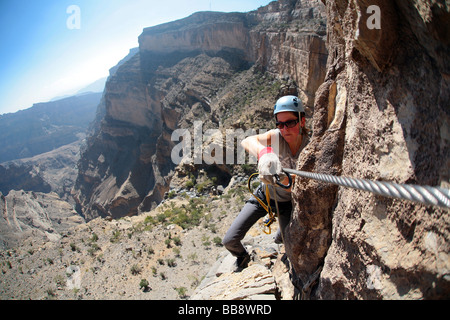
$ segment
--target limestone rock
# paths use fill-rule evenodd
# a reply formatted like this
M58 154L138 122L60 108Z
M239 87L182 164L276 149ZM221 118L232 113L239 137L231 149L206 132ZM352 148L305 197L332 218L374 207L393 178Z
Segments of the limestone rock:
M449 186L449 142L447 130L449 124L448 105L449 105L448 64L450 60L448 36L436 30L443 26L444 17L449 17L448 8L437 1L349 1L327 1L328 50L327 75L316 95L314 110L314 132L310 143L298 161L298 169L368 179L436 186ZM370 193L301 179L295 188L295 213L288 229L286 250L302 287L312 279L315 271L320 272L319 280L309 299L437 299L448 298L450 294L449 218L448 210L376 196ZM368 29L366 23L370 16L366 11L369 4L376 4L381 10L380 28Z
M261 263L261 259L264 259L264 254L253 251L252 255L253 260L248 267L239 272L235 270L235 257L228 253L223 253L222 256L210 270L191 298L193 300L236 300L262 298L262 294L267 298L275 299L276 287L275 279L271 271L271 268ZM277 254L272 257L276 258Z
M31 241L53 241L57 240L69 229L80 224L84 223L84 220L78 215L70 204L60 199L58 195L54 193L47 194L36 192L31 192L17 191L11 190L7 196L0 194L0 211L2 215L0 219L0 247L3 249L15 247L31 236Z
M276 284L279 297L280 300L291 300L295 298L297 292L295 286L293 285L292 272L292 268L286 254L278 256L273 268L272 272Z
M289 93L302 95L308 108L308 113L312 113L314 93L324 78L327 52L324 43L324 5L318 1L291 1L284 0L249 13L232 13L200 12L180 20L145 29L139 38L139 52L135 53L119 66L107 81L102 101L93 131L82 153L78 166L79 172L73 192L78 211L88 220L98 216L117 218L134 215L151 210L159 204L169 190L173 174L181 172L173 161L171 152L177 143L171 139L175 129L190 129L192 139L194 121L202 121L205 125L202 130L221 128L244 129L267 126L267 120L271 120L270 111L277 96ZM220 166L209 166L223 182L219 184L225 188L230 178L227 167ZM174 185L185 181L176 177ZM203 163L209 164L210 157L206 156Z
M83 140L79 140L75 142L56 149L33 157L7 162L0 165L0 192L6 195L12 190L21 190L47 193L54 192L58 194L60 198L71 203L73 202L70 195L71 190L75 182L77 175L76 165L80 155L80 147Z
M275 294L275 286L274 279L270 271L263 266L257 264L250 266L239 273L227 273L223 274L213 281L204 286L201 287L201 292L192 296L192 300L237 300L248 299L255 295L270 294Z
M94 119L96 110L102 95L100 92L94 93L91 92L48 102L35 104L30 108L13 113L0 115L0 147L2 151L0 155L0 163L13 160L32 157L50 151L79 140L80 136L84 134L90 123Z
M221 252L217 260L193 294L189 299L196 300L272 300L276 299L291 300L296 296L295 286L292 283L292 267L284 253L283 246L279 246L274 243L273 235L264 235L258 226L253 226L243 241L244 244L251 257L248 267L242 270L237 270L235 264L236 258L227 251Z

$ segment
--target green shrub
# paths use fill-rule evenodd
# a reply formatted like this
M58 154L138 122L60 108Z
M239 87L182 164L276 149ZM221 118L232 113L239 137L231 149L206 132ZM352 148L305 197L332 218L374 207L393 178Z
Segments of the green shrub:
M173 190L168 193L168 198L171 199L175 197L176 196L176 192Z
M175 259L171 258L167 259L166 258L167 265L170 267L176 267L177 263L176 265Z
M137 264L136 264L132 265L132 266L130 270L131 274L134 275L140 274L142 270Z
M174 288L177 292L179 296L179 297L183 299L187 297L186 292L187 294L187 289L184 287L177 287L179 288Z
M121 234L122 233L118 230L114 230L112 233L112 235L110 239L110 242L115 243L119 241Z
M215 237L213 240L213 241L216 246L222 246L222 239L219 237Z
M139 285L141 290L144 289L142 290L147 291L149 288L149 283L147 279L141 279L140 283Z
M178 237L174 237L173 239L174 243L176 246L180 246L181 244L181 239Z
M90 238L91 242L97 242L99 238L98 239L98 235L94 232L92 235L91 240Z
M192 180L188 180L186 183L186 185L185 185L187 189L191 189L194 185L194 182Z

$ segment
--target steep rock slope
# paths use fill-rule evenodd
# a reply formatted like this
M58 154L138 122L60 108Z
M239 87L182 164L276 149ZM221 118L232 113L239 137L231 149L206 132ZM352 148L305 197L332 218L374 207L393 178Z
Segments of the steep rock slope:
M297 166L301 170L397 182L449 186L448 168L449 40L446 34L449 13L439 1L373 1L381 10L381 29L367 29L367 1L333 1L327 2L329 56L325 81L319 88L309 110L313 113L313 136ZM197 52L187 57L173 55L176 62L142 71L141 56L136 56L118 72L105 93L105 117L84 151L76 194L86 207L85 216L92 217L100 212L109 217L138 211L127 206L137 193L138 177L149 173L119 166L132 160L132 167L149 169L156 178L160 168L170 169L170 128L188 127L206 114L205 127L214 127L221 123L226 127L245 128L262 125L254 120L270 112L276 94L288 92L304 94L304 88L297 87L299 73L280 76L271 54L249 68L245 65L254 61L233 48L225 53ZM299 178L295 188L295 211L286 236L286 252L291 263L277 261L273 267L292 272L291 277L305 299L424 299L449 297L449 220L448 211ZM168 222L188 207L169 205L160 225L147 229L158 215L155 211L142 216L117 220L96 219L71 231L60 240L38 247L30 242L18 249L2 252L0 256L4 283L0 294L6 298L151 298L174 298L193 294L191 287L198 284L200 264L205 269L213 264L211 257L224 249L215 247L205 250L206 237L222 236L245 197L243 193L239 204L236 198L220 199L228 212L222 212L215 199L190 207L212 213L204 216L204 229L182 231ZM195 291L193 298L251 298L245 291L256 275L260 281L271 278L257 263L250 266L254 274L219 273L212 268L213 276ZM261 28L275 27L270 23L305 14L303 2L279 1L255 12ZM147 186L132 204L146 210L168 187L169 180L161 176L152 180L159 182L160 190ZM202 171L188 163L185 168L177 166L174 180L185 182L186 174ZM68 270L78 270L82 275L81 287L74 287ZM122 208L116 212L108 199L108 190L112 190ZM173 236L180 238L183 247L164 248L174 241ZM261 286L264 293L275 291L271 280ZM207 73L216 75L223 83L215 87ZM258 95L248 87L264 87L264 95ZM153 124L160 133L147 140ZM140 287L140 279L149 279L150 288ZM137 106L138 117L133 114L127 99ZM203 73L198 77L183 73L187 70ZM106 195L100 204L95 197L99 194ZM258 114L250 107L255 104L261 107ZM235 286L224 292L226 282ZM236 68L242 72L228 78ZM204 259L193 256L199 252L205 255ZM289 291L286 295L290 299L296 293ZM147 168L135 164L150 163ZM144 99L151 102L146 110ZM162 270L167 276L154 274ZM142 126L132 125L137 120Z
M0 165L0 192L7 194L12 190L20 190L49 193L54 192L64 199L73 202L70 193L77 176L77 164L80 154L80 146L83 140L80 140L51 151L32 157L7 162Z
M80 139L80 135L84 134L90 123L94 119L97 106L101 99L102 93L86 93L84 94L44 103L38 103L28 109L19 111L15 113L0 115L0 147L2 151L0 155L0 163L16 159L26 158L50 151L62 146L76 141Z
M441 31L448 28L449 7L438 1L371 1L379 10L379 28L369 28L377 17L368 7L367 1L336 1L327 1L328 31L327 45L329 52L325 82L320 86L315 99L314 132L311 142L299 160L298 169L360 178L449 187L449 68L450 54L448 33ZM286 250L297 274L297 287L306 291L306 297L330 299L401 299L448 298L450 294L449 218L448 210L376 196L371 194L300 178L295 188L296 202L294 216L287 233ZM316 279L318 286L307 286Z
M60 238L62 233L75 226L85 222L75 211L70 204L60 199L58 195L54 193L48 193L16 191L12 190L5 197L0 191L0 210L1 214L0 221L0 248L3 249L16 247L23 243L24 240L31 237L30 241L35 242L39 242L51 240L54 241Z
M139 53L123 64L107 82L104 94L104 117L97 125L98 130L91 136L79 162L79 173L74 190L74 196L78 204L78 209L87 219L109 216L116 218L148 211L159 203L169 189L170 180L176 166L171 160L171 152L176 143L170 139L172 132L179 128L193 129L193 121L202 121L207 124L202 129L219 127L228 123L233 129L240 126L230 118L238 119L240 114L248 112L247 124L251 124L252 115L264 114L264 119L269 116L273 102L280 94L293 93L312 98L325 73L324 69L327 53L322 39L324 28L324 5L316 1L280 1L248 14L201 12L181 20L145 29L139 39ZM258 97L255 89L240 83L244 77L254 83L258 83L258 76L265 85L260 88L268 91ZM226 169L217 167L228 179L222 181L224 188L230 177ZM308 98L308 108L312 113L312 100ZM237 91L224 91L232 87Z
M220 245L220 237L234 218L226 210L234 212L243 204L242 186L236 183L224 197L199 197L191 198L186 195L166 201L153 211L137 216L113 220L98 218L58 233L61 237L54 233L52 241L42 241L36 236L20 242L17 246L6 248L0 247L0 299L81 299L85 300L118 299L134 300L185 299L193 295L196 288L224 250ZM17 217L20 227L25 212L17 210ZM35 194L36 198L46 206L52 205L42 200L41 194ZM262 233L260 226L255 226L255 233ZM11 197L8 201L9 210L13 208ZM13 227L15 226L10 212L8 217ZM5 230L0 222L2 239ZM49 228L49 224L41 223L44 227ZM59 203L53 199L53 207ZM184 228L180 227L180 221L184 222ZM184 219L178 214L184 212ZM61 218L63 224L67 222Z

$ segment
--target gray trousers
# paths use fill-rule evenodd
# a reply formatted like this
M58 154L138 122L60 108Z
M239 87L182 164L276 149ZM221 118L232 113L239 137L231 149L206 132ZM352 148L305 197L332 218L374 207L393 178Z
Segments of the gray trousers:
M267 213L257 200L252 196L246 203L228 230L223 239L222 243L233 256L240 257L244 256L248 254L241 241L245 236L248 231L260 218L264 217ZM278 205L280 212L279 220L280 226L275 237L275 239L281 242L281 231L283 233L291 218L292 205L291 201L287 202L279 202ZM272 199L271 204L274 214L276 214L275 202Z

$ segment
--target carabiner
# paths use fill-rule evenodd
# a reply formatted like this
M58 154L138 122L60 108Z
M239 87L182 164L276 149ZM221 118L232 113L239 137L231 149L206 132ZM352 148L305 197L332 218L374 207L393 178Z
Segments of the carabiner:
M271 224L276 221L276 218L273 216L269 216L267 219L263 220L263 232L266 234L271 234ZM267 233L266 229L267 227L268 231Z
M288 185L284 185L280 182L281 180L278 174L276 174L274 175L276 179L276 184L281 187L285 189L289 189L292 185L292 179L291 175L283 170L284 174L285 173L289 180Z
M269 226L265 226L263 227L263 231L266 235L270 235L271 233L271 227ZM266 227L268 230L269 231L266 231Z

